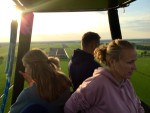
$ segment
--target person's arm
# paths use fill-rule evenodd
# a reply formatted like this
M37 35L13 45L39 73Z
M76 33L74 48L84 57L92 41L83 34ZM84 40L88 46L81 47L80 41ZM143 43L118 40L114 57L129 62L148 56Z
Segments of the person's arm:
M70 98L68 100L65 105L64 109L65 113L79 113L77 112L83 109L88 108L88 104L81 93L77 92L74 92Z
M99 89L97 86L97 84L94 80L93 82L89 84L90 79L87 79L85 83L84 81L81 86L80 84L80 86L71 96L66 103L64 108L64 112L67 113L78 113L80 111L90 110L90 107L91 109L93 105L94 107L95 101L96 99L97 101L97 96L96 94Z
M144 113L144 109L141 104L141 102L138 96L137 96L132 84L130 83L132 82L128 81L129 85L129 86L133 92L134 96L136 100L136 105L138 112L139 113Z
M78 111L85 109L89 107L89 104L81 93L76 91L77 92L74 92L70 98L68 100L65 105L64 109L65 113L78 113Z
M138 113L145 113L144 110L145 109L141 106L141 102L139 98L137 96L137 103L138 109Z

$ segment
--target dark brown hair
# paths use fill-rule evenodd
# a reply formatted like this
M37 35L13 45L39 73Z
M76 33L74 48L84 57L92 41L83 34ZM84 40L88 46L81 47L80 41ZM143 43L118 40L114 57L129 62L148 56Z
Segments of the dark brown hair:
M94 42L92 41L99 42L100 41L100 37L97 33L93 32L86 32L82 37L82 43L81 43L83 48L86 47L88 47L89 43Z

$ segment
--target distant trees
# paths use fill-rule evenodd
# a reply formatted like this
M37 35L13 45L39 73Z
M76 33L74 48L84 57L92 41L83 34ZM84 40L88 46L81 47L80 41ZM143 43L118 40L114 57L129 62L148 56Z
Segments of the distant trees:
M136 49L141 50L150 50L150 46L140 45L136 45Z
M140 45L139 45L135 43L132 44L135 45L136 49L139 50L143 50L140 55L141 56L150 56L150 53L147 51L150 51L150 46Z
M150 56L150 52L149 54L146 50L142 52L141 51L141 56Z

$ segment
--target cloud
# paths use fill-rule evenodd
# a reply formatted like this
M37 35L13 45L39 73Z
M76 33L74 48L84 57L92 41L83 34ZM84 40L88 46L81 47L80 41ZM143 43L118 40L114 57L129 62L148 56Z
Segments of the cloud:
M121 26L122 28L134 30L142 32L149 32L150 26L150 15L149 14L147 15L141 15L143 16L138 15L130 17L130 16L123 18L122 17Z
M150 28L150 20L134 20L130 21L125 21L122 25L123 28L125 28L139 31L144 32L149 32Z

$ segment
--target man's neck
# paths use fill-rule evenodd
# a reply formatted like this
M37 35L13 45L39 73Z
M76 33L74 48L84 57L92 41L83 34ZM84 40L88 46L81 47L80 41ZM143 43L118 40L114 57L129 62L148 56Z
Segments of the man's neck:
M93 55L93 51L92 53L90 49L83 49L84 52L85 50L85 52Z

